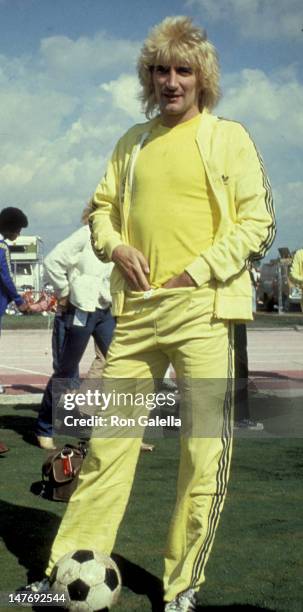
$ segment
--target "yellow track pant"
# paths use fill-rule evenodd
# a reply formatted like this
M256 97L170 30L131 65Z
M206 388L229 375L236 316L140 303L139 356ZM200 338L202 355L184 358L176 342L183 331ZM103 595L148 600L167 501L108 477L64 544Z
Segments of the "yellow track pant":
M226 492L231 458L233 349L232 324L212 319L214 296L214 288L207 286L199 289L155 290L147 299L132 293L126 301L125 309L117 324L113 341L108 352L103 378L111 380L133 378L162 379L169 363L173 364L180 384L191 379L194 384L190 391L194 423L198 424L197 435L181 435L181 449L176 502L169 529L165 555L164 586L166 600L170 601L179 593L189 588L198 589L204 579L204 569L212 547ZM98 549L109 554L113 549L118 529L128 502L140 449L141 437L126 437L125 433L120 437L92 438L88 455L84 463L79 484L69 503L53 546L47 574L51 572L54 563L68 551L84 548ZM217 411L215 436L206 426L212 410ZM206 381L205 389L211 388L217 378L218 390L210 394L200 392L199 382Z

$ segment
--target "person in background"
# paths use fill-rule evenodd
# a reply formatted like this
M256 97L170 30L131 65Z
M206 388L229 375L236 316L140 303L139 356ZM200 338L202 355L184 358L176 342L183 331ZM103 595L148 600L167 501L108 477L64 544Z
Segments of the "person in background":
M257 303L258 287L260 279L260 273L257 269L252 263L249 269L251 279L252 291L252 305L253 313L256 313L257 309Z
M53 387L56 383L56 379L66 379L66 387L75 388L79 383L79 363L92 335L101 353L105 356L111 341L115 325L115 321L110 312L111 297L109 290L109 278L112 268L112 264L100 262L92 250L88 222L88 216L91 211L91 202L84 209L82 216L83 226L57 245L45 259L45 277L54 287L58 300L58 310L55 320L55 325L52 339L54 372L45 389L36 424L36 439L39 446L45 449L51 449L55 448L53 437L53 418L57 400L53 391Z
M250 431L263 431L264 427L263 423L253 420L250 413L249 394L248 361L247 338L247 327L245 323L237 323L235 326L235 412L234 429L244 429ZM252 310L254 314L257 312L257 288L260 275L255 266L251 262L248 268L251 282L252 298Z
M296 284L300 286L302 290L301 305L301 309L303 312L303 249L298 249L295 253L293 257L292 263L290 269L290 279Z
M249 389L249 371L248 358L247 335L247 327L245 323L237 323L235 326L234 336L235 344L235 392L234 418L234 429L242 429L250 431L264 431L264 424L251 418L250 410ZM257 288L259 277L259 273L254 265L250 264L248 269L250 274L252 294L252 311L255 315L257 308Z
M6 310L7 306L10 302L14 301L20 312L26 312L29 308L17 290L13 279L11 265L9 247L5 240L15 241L20 234L23 228L28 227L28 220L25 214L19 208L13 207L6 207L0 211L0 336L1 334L1 323L2 317ZM7 452L8 449L4 443L0 442L0 453ZM0 383L0 393L4 393L4 387Z
M248 360L247 337L247 326L243 322L235 325L234 337L235 359L235 395L234 418L234 429L239 429L251 431L264 431L264 424L251 418L250 410L249 389L249 375Z

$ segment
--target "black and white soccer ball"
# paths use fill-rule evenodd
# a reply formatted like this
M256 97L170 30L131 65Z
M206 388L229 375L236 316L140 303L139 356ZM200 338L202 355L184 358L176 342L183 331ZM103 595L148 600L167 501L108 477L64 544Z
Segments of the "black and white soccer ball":
M64 607L69 610L77 612L106 612L117 602L121 589L121 576L118 568L115 562L108 556L94 550L79 550L68 553L59 560L55 565L51 574L50 579L51 591L64 595L65 602Z

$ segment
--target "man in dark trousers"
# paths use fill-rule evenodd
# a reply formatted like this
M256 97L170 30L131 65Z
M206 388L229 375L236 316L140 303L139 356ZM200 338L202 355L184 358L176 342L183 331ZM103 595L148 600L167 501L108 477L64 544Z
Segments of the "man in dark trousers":
M8 245L5 240L7 239L14 241L20 235L22 228L28 227L28 221L26 216L19 208L13 207L6 207L0 213L0 335L1 333L1 320L8 304L13 301L21 312L27 311L28 307L23 299L18 293L13 280L10 259L10 254ZM0 454L8 450L6 446L0 442ZM4 392L2 385L0 385L0 393Z

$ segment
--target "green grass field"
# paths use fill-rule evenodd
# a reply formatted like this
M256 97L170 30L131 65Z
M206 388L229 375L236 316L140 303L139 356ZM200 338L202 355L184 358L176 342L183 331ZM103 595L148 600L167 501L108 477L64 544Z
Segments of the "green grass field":
M251 328L257 328L286 327L293 328L296 326L303 326L303 313L299 312L287 313L277 314L279 313L269 313L260 311L255 315L255 319L247 325ZM47 329L52 326L54 315L43 316L40 314L36 314L32 315L13 316L5 315L2 319L2 329Z
M303 525L302 516L303 494L303 445L300 439L255 438L236 439L229 492L211 557L207 567L205 584L199 594L200 609L217 610L232 606L240 610L266 610L290 612L302 612L303 592ZM1 535L3 539L0 561L0 592L13 592L15 588L38 576L47 560L50 544L55 534L65 505L34 496L29 490L31 482L39 480L41 465L45 453L24 440L33 427L36 412L31 407L17 406L0 406L1 416L0 438L10 447L10 452L0 457L1 481ZM178 458L178 440L170 438L156 441L156 451L141 455L131 501L114 551L125 559L126 581L132 588L124 588L118 604L114 609L118 612L158 612L157 607L152 608L146 592L156 592L162 570L162 557L169 520L173 505Z
M47 329L52 326L54 317L53 313L47 316L42 316L41 314L23 315L19 316L6 314L2 318L2 329L7 329L11 330L20 329Z

